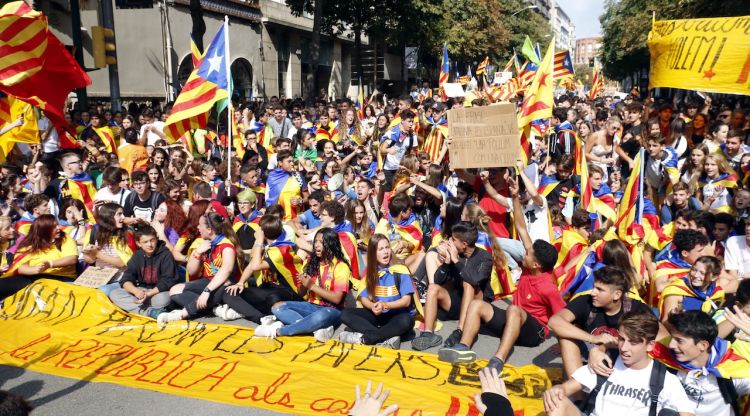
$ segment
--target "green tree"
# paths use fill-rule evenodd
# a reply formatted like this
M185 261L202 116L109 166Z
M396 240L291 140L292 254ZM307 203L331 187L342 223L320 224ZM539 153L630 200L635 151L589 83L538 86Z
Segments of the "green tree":
M657 20L685 19L707 17L738 16L750 14L750 3L746 0L725 0L721 1L707 0L608 0L605 4L605 13L600 17L603 39L600 54L605 76L612 79L621 79L649 65L649 54L646 42L652 19L652 12L656 13Z

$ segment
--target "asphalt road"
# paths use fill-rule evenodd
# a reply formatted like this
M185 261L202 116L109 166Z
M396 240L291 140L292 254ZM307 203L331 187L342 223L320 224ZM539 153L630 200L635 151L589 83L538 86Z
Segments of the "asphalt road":
M0 389L8 390L26 397L36 408L32 415L39 416L47 415L110 416L158 415L220 415L224 416L243 415L279 415L283 414L256 408L243 407L167 394L106 383L90 382L49 375L14 367L0 366ZM557 343L551 338L537 348L515 347L507 363L516 366L532 364L542 367L561 368L561 361L553 346ZM481 335L474 348L480 358L488 359L494 354L499 342L497 338ZM443 327L438 333L445 338L456 326L456 322L445 322ZM254 328L255 324L244 320L232 321L233 324ZM405 341L401 345L402 349L411 350L411 342ZM216 318L205 318L201 321L218 323L223 322ZM437 353L437 347L426 353ZM337 333L344 329L339 327Z

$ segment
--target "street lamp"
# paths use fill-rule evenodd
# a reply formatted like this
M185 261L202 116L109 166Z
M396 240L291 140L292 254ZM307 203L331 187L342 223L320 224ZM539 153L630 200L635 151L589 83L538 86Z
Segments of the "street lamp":
M523 11L527 10L538 9L538 6L536 5L531 5L517 11L510 15L512 17L518 14Z

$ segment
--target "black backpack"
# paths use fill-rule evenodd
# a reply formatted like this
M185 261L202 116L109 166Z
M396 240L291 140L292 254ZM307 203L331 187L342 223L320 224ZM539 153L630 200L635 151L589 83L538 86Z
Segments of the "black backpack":
M649 389L651 393L650 402L649 416L656 416L657 409L658 397L663 387L664 382L667 369L665 365L654 359L649 384ZM579 408L583 414L588 415L593 412L595 405L597 395L607 379L608 378L597 374L597 382L596 386L589 394L587 398L580 403Z

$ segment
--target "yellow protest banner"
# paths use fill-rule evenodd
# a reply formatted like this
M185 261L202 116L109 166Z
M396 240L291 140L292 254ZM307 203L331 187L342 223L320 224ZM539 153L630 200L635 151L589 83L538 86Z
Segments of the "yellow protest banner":
M333 341L321 344L310 337L285 337L274 339L254 337L252 329L237 326L181 321L159 326L154 320L120 311L98 290L47 280L40 280L5 301L0 317L0 363L55 375L96 382L106 382L225 403L263 408L296 415L347 414L353 403L354 387L367 381L380 382L393 391L387 403L399 403L399 415L478 415L472 397L480 388L477 372L487 362L479 362L469 365L452 365L438 361L436 355L366 346L354 346ZM543 413L542 393L561 375L559 369L549 370L530 365L516 368L506 366L503 375L516 415L537 415Z
M648 45L650 52L650 77L649 88L662 87L670 87L720 93L750 94L750 16L729 17L655 21L648 39Z

